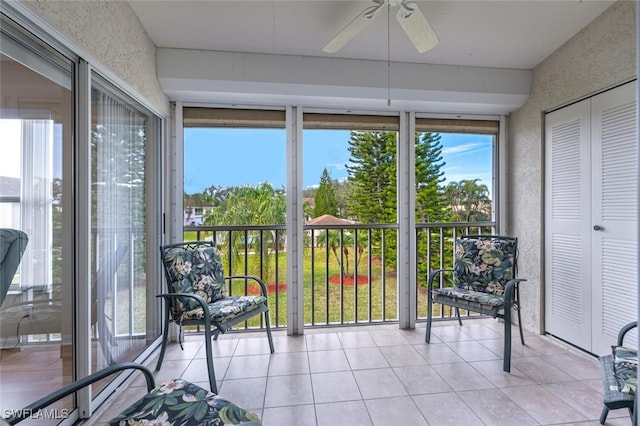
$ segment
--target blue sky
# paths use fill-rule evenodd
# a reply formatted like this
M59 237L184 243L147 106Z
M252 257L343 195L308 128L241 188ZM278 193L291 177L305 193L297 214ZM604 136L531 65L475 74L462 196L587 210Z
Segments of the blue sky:
M285 133L284 129L239 129L187 128L184 132L184 190L189 194L200 192L210 185L227 186L254 185L260 182L268 181L276 188L286 186L286 166ZM461 134L441 134L442 156L446 164L443 168L447 182L478 178L491 189L492 136ZM322 171L326 167L332 179L344 179L348 175L345 166L348 162L349 156L348 147L349 131L339 130L305 130L303 134L303 186L307 187L318 184Z

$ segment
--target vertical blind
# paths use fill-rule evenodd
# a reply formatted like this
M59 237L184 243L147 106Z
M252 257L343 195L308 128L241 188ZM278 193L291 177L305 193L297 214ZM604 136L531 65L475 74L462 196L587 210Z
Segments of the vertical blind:
M92 292L96 305L92 307L92 324L97 344L97 362L93 364L96 370L117 362L132 360L145 345L146 321L146 311L144 271L146 261L144 228L146 204L145 197L145 129L147 117L129 106L98 86L93 86L92 93L93 116L91 130L92 251Z

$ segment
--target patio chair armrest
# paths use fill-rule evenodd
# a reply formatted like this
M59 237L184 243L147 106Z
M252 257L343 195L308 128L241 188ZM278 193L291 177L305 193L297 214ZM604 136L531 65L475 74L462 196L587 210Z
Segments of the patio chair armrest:
M267 289L265 284L263 280L256 276L250 275L232 275L234 276L229 276L225 277L225 280L229 280L230 281L236 279L254 280L258 283L261 289L261 295L265 297L267 297Z
M5 419L10 425L16 424L28 418L33 414L59 400L73 393L106 377L118 372L129 369L136 369L142 371L145 377L147 386L147 391L150 392L155 388L155 382L152 374L150 370L142 365L130 362L112 365L67 385L48 395L38 400L24 408L16 411L13 415Z
M429 274L428 279L428 287L426 291L431 292L433 288L433 283L436 277L437 276L441 274L447 273L447 272L451 273L454 271L451 269L436 269Z
M156 295L156 297L160 297L165 299L181 297L187 297L195 299L201 306L204 310L208 309L208 305L204 299L200 296L196 294L192 293L162 293L164 294L160 294Z
M524 282L528 280L525 279L517 278L508 281L505 287L504 296L505 310L509 304L510 307L512 301L517 293L519 286L520 282Z
M634 328L637 327L637 321L634 321L629 323L622 327L618 334L617 345L618 346L623 346L625 334Z
M166 300L166 303L168 303L170 298L184 297L188 297L196 300L200 305L204 312L209 314L202 316L205 323L205 327L210 327L211 323L210 313L208 305L206 301L200 296L196 294L190 293L164 293L156 295L156 297L162 298ZM168 309L169 304L167 307L167 313L169 308Z

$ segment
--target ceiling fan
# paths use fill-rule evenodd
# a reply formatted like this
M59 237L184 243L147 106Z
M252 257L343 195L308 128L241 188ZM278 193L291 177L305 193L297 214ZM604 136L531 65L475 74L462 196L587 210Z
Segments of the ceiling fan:
M423 53L431 49L437 45L439 40L433 29L416 3L403 0L372 0L376 5L367 8L357 16L323 48L323 52L334 53L339 50L368 25L372 22L374 18L385 5L392 7L399 6L398 10L396 14L396 19L419 52Z

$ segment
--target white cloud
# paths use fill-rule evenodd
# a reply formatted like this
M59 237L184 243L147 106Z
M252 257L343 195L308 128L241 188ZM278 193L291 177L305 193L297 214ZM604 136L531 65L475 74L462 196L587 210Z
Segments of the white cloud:
M463 154L467 154L481 149L486 149L486 144L473 142L468 143L455 146L447 147L443 147L442 154L444 158L450 157Z

